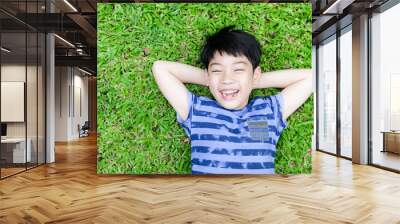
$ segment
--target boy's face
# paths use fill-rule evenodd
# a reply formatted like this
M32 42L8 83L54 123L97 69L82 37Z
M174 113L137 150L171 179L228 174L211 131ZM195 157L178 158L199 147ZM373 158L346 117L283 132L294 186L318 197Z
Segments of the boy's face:
M252 91L261 74L260 66L253 71L251 62L244 56L237 56L237 57L224 53L216 52L209 64L205 75L207 80L210 91L219 104L228 109L241 109L247 105L251 91Z

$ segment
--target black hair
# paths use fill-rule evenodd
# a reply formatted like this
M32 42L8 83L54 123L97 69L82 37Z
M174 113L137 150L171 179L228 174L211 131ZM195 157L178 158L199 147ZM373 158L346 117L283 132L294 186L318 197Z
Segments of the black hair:
M261 54L261 47L259 43L256 38L252 35L242 30L234 29L234 26L229 26L223 28L217 32L210 36L208 36L206 40L200 56L202 62L207 69L211 60L214 56L215 52L219 52L220 54L225 53L236 57L242 55L246 57L251 63L254 71L257 66L259 66Z

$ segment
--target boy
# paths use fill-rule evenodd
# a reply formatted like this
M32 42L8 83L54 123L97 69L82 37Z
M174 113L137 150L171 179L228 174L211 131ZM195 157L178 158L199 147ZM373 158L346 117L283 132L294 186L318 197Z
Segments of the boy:
M286 119L299 107L305 102L312 92L312 81L311 70L307 69L286 70L262 73L259 65L261 53L261 47L255 37L241 30L235 30L231 27L225 27L207 39L201 53L201 60L205 67L204 70L195 67L174 62L156 61L153 66L152 71L161 92L176 111L178 121L184 129L191 141L191 162L193 174L273 174L276 147L279 137L286 125ZM193 94L186 89L184 83L190 83L208 86L215 100ZM249 97L253 89L270 87L284 88L278 95L263 97L257 97L249 102Z

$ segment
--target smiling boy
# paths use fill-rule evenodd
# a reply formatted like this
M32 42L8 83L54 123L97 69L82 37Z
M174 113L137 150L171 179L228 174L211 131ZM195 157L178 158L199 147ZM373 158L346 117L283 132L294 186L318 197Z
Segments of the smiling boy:
M176 111L179 124L183 127L191 142L191 162L193 174L273 174L276 145L281 134L286 125L286 119L305 102L312 92L312 78L310 69L293 69L262 73L260 67L261 47L255 37L241 30L235 30L231 27L226 27L208 37L201 53L201 60L205 67L205 70L176 62L156 61L153 66L152 71L161 92ZM195 95L187 90L185 83L197 84L209 87L214 99ZM284 89L274 96L256 97L249 102L249 97L253 89L272 87Z

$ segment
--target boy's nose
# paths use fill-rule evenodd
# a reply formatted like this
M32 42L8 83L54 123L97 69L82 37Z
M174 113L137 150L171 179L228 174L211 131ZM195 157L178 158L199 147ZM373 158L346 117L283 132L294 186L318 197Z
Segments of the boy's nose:
M224 84L228 84L233 82L233 81L230 75L226 73L224 73L222 81Z

